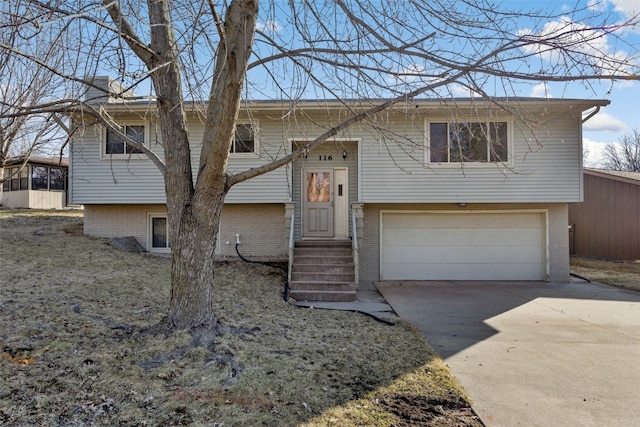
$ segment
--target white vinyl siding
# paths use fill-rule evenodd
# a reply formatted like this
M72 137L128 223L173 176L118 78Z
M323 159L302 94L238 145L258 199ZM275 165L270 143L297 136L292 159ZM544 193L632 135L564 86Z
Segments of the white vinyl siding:
M145 156L141 155L123 156L126 158L111 158L112 156L103 156L104 128L96 125L87 128L82 136L74 138L70 150L70 203L79 204L130 203L165 203L163 178L157 167ZM163 159L161 136L156 132L154 127L150 125L148 147Z
M449 212L381 212L381 280L545 280L546 224L545 214L540 212Z
M550 123L543 127L533 130L518 122L513 122L513 130L509 132L513 139L510 149L510 165L498 163L485 164L471 163L427 164L416 160L424 158L422 152L392 143L382 145L368 134L361 142L362 151L360 180L362 189L360 201L367 203L442 203L567 202L580 201L581 181L580 117L567 117ZM423 137L420 130L406 127L404 135L409 139L416 140Z
M92 126L85 129L84 135L74 138L71 148L71 157L70 196L73 204L89 204L118 203L126 204L141 203L166 203L163 178L156 166L149 159L142 155L122 156L102 156L104 129L100 126ZM290 199L290 181L287 175L289 169L285 167L234 186L226 197L227 203L259 203L284 202ZM244 153L231 155L228 164L228 172L236 173L260 166L279 155L286 154L287 141L282 139L281 125L273 126L273 120L270 127L256 132L258 153ZM193 119L190 123L190 136L192 152L192 169L195 175L198 169L202 138L204 128ZM156 123L151 121L147 131L149 148L163 158L162 137Z
M349 171L357 174L357 188L350 187L350 194L357 194L361 203L564 203L581 201L581 116L576 111L564 117L551 103L545 117L540 120L555 119L534 129L514 119L510 121L509 163L433 165L426 162L426 123L450 120L441 110L429 110L424 113L387 112L383 117L377 117L376 128L364 123L354 125L337 135L336 140L359 140L358 169ZM71 202L80 204L101 203L165 203L163 178L153 163L146 158L106 159L100 157L100 133L95 126L87 128L84 135L74 137L71 149ZM252 119L258 123L258 153L244 153L230 156L228 167L229 173L238 173L264 164L289 153L291 140L311 140L345 117L330 116L325 112L312 112L308 116L261 112L252 110ZM292 166L286 166L233 187L225 200L229 203L282 203L294 198ZM190 116L189 121L193 153L192 169L197 172L204 127L196 117ZM157 123L149 120L149 147L162 158L162 140ZM489 115L478 117L478 121L500 119Z

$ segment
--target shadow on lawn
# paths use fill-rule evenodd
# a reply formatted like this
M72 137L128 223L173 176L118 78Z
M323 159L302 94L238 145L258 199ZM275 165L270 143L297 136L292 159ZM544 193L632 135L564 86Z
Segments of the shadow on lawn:
M193 345L193 337L183 331L167 336L151 336L125 332L122 325L143 329L158 322L166 312L169 295L169 259L122 252L97 239L80 235L81 212L53 211L0 211L0 252L0 350L8 356L0 358L0 422L4 425L177 425L221 423L239 425L298 425L342 407L344 418L363 419L353 402L373 392L379 397L367 401L373 412L402 421L405 425L425 423L468 404L461 389L415 330L403 321L393 327L357 313L298 308L281 300L282 274L270 267L231 262L220 263L216 271L215 310L224 329L251 333L224 333L217 337L212 350ZM408 411L406 402L422 402L419 410ZM229 385L228 378L235 368L237 380Z

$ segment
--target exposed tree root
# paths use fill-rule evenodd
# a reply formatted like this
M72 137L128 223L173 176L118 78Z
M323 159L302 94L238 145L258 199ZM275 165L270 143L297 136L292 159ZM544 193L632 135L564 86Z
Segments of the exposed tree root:
M181 360L190 349L197 348L204 348L207 352L204 365L215 364L228 367L228 374L224 384L230 385L238 380L243 370L241 363L234 355L226 352L220 354L216 353L216 338L224 334L236 336L259 334L260 328L251 329L228 326L224 327L217 322L210 325L199 325L186 331L191 335L192 339L189 345L180 347L172 351L159 354L149 360L138 362L139 366L146 370L158 368L171 361ZM131 336L135 334L139 336L169 336L179 330L169 316L163 317L161 321L150 327L141 329L134 326L115 321L98 316L83 313L79 304L73 303L71 307L72 311L87 318L98 321L115 330L120 330Z
M190 349L197 348L201 348L207 351L204 364L206 366L213 364L223 366L227 369L228 373L225 381L225 385L230 385L238 380L243 370L241 363L234 354L226 353L217 353L216 345L216 340L220 335L229 334L236 336L246 334L255 335L256 331L242 328L228 327L223 327L218 323L211 325L201 325L193 328L188 331L192 338L189 345L178 348L170 352L159 354L150 360L140 362L138 365L146 370L158 368L168 362L176 360L181 360ZM177 329L168 316L152 327L145 330L141 334L167 335L174 333Z
M71 306L71 310L78 314L88 318L94 320L98 321L104 324L108 327L115 330L121 330L125 332L125 334L130 335L134 333L137 328L135 326L119 322L114 321L106 318L89 314L82 313L80 306L80 304L74 303Z

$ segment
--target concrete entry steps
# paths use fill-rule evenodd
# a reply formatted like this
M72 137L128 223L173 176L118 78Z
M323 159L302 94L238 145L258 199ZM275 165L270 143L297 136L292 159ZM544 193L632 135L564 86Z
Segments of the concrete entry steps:
M355 274L351 244L351 241L318 240L295 242L291 281L289 285L289 295L297 301L349 302L356 301L356 291Z

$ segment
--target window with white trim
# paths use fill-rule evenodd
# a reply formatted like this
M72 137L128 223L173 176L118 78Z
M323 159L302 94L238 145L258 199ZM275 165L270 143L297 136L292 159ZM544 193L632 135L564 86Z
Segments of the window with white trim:
M158 215L152 214L149 217L149 250L159 252L168 252L170 248L169 232L168 225L167 216L159 214Z
M166 213L148 213L148 250L151 252L160 252L169 253L171 250L171 242L169 236L169 225ZM220 253L221 247L220 239L217 239L215 250L216 254Z
M123 155L127 156L133 154L142 154L142 151L125 143L123 139L119 133L106 129L105 134L105 138L103 152L104 155ZM146 126L142 124L128 124L122 126L125 134L135 142L142 144L146 144Z
M230 154L250 154L257 153L257 145L255 129L254 125L250 123L238 123L236 126L235 135L230 150Z
M508 126L507 121L469 121L467 122L432 122L428 124L428 139L429 143L428 158L428 163L457 163L464 162L487 163L508 163L509 149Z

